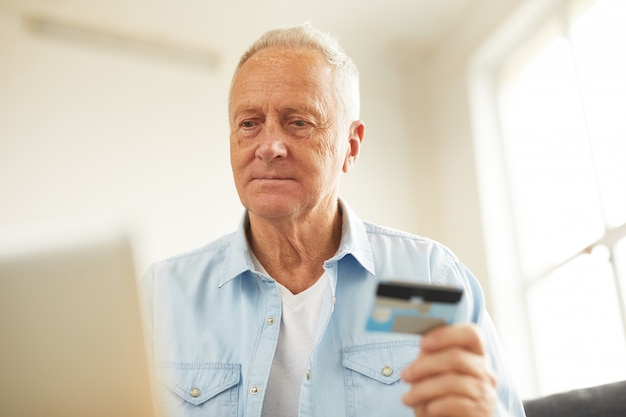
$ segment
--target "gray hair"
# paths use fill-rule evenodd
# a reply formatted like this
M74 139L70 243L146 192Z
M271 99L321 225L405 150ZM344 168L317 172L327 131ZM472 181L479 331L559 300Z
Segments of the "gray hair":
M263 34L242 56L235 70L232 80L234 81L241 67L255 54L264 49L275 47L281 47L297 49L311 49L321 53L335 71L335 88L337 96L343 105L347 117L352 121L358 119L360 110L359 75L358 71L351 59L342 49L337 39L330 35L314 28L308 23L304 24L271 30Z

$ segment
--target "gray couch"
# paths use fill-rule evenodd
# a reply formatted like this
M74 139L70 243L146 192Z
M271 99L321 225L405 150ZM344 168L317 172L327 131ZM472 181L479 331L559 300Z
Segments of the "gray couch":
M530 400L523 401L527 417L626 417L626 381L622 381L594 387L570 391Z

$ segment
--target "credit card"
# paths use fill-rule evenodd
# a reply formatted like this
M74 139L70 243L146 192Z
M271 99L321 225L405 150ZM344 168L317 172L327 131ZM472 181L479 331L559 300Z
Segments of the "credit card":
M457 307L463 293L462 288L443 286L439 286L406 282L390 281L379 283L377 290L375 303L367 323L366 330L373 331L406 333L415 334L422 334L436 327L454 323Z

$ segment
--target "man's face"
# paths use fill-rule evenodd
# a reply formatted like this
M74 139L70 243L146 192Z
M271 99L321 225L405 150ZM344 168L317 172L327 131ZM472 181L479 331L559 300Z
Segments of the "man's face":
M231 165L237 190L243 205L252 213L263 218L274 219L308 214L319 208L335 208L341 169L346 169L351 147L349 123L346 119L335 92L333 71L321 54L308 49L298 50L278 48L271 48L257 52L241 67L233 83L229 108Z

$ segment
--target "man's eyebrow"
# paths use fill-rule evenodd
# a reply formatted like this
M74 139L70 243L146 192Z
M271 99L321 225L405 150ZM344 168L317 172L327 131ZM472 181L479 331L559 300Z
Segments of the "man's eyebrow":
M249 115L257 114L261 112L261 111L260 107L256 106L240 106L236 108L231 112L231 113L233 117L239 117Z
M304 105L288 105L281 109L282 112L291 113L302 113L314 116L315 117L319 117L323 113L320 108L316 106L308 104Z

